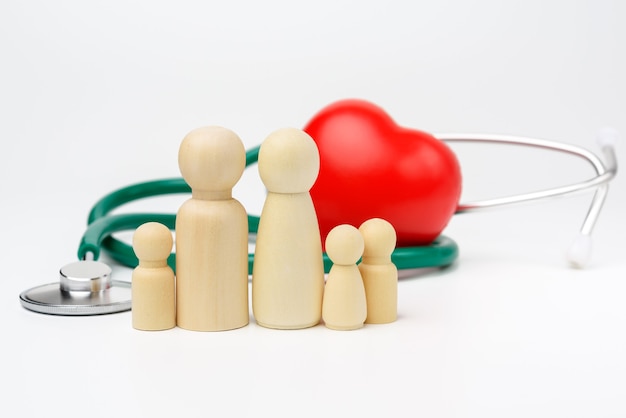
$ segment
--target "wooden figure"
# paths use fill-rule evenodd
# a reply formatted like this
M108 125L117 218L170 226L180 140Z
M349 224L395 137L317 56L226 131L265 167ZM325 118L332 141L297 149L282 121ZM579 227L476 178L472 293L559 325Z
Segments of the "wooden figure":
M258 166L260 176L268 191L261 214L256 243L252 277L252 301L253 313L258 324L265 327L280 329L298 329L314 326L320 322L324 282L324 273L320 232L314 207L309 192L317 177L320 163L318 149L312 138L303 131L293 128L285 128L274 132L265 139L259 151Z
M373 218L364 222L359 229L364 238L365 246L362 260L359 265L359 269L363 278L367 300L367 324L380 324L394 322L397 318L397 304L398 270L391 260L391 255L396 245L396 233L393 227L388 221L378 218Z
M325 243L326 251L333 264L329 272L324 291L322 315L326 327L337 330L354 330L362 327L367 315L367 308L366 295L361 274L356 264L363 252L364 243L361 232L351 225L343 224L332 229L327 236Z
M182 176L192 189L192 197L180 207L176 220L177 325L184 329L200 331L218 331L239 328L249 323L248 297L248 224L246 211L240 202L232 198L232 189L242 176L245 165L245 148L239 137L234 132L221 127L211 126L193 130L183 140L180 146L178 161Z
M173 270L167 264L167 258L171 252L173 244L172 232L165 226L155 222L150 222L142 225L136 230L133 236L133 248L140 264L133 270L131 287L132 293L132 324L134 328L141 330L163 330L173 328L176 324L175 291L175 279Z

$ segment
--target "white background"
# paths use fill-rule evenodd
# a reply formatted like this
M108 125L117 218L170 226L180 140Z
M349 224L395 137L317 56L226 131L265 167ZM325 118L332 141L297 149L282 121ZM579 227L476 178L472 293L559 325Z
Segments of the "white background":
M263 329L253 322L241 330L219 333L196 333L179 329L150 333L132 330L130 312L96 317L52 317L22 309L17 298L23 289L57 280L58 267L74 259L90 206L106 192L137 181L179 176L176 157L180 140L191 129L213 123L235 130L248 147L259 144L270 131L285 126L303 127L316 111L335 100L356 96L382 105L399 124L434 132L486 132L533 136L576 144L598 151L593 139L597 130L608 124L626 133L626 3L618 1L340 1L292 2L22 1L4 0L0 5L0 183L3 214L0 371L2 416L246 416L599 417L626 416L626 235L624 179L618 174L594 234L594 259L587 270L570 270L563 255L587 211L590 194L492 212L455 216L444 232L458 241L462 253L456 265L443 271L417 272L399 283L399 321L341 333L322 327L290 332ZM457 149L464 173L464 201L579 181L593 174L584 163L559 156L479 147ZM260 213L264 192L252 168L235 189L235 196L252 212ZM185 197L145 203L154 211L175 210ZM130 269L114 266L117 280L130 280Z

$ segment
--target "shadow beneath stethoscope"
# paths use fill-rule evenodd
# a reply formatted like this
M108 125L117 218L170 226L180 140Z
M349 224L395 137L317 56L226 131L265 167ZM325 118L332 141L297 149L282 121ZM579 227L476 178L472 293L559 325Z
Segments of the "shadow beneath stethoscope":
M443 275L454 271L458 268L457 263L452 263L451 265L440 267L417 268L413 269L403 269L398 271L398 279L403 281L407 280L418 279L428 277L435 277Z

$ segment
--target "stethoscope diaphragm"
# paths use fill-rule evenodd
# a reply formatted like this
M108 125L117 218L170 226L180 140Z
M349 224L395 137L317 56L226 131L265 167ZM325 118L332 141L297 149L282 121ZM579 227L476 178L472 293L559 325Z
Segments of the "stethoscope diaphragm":
M20 302L24 308L40 313L69 316L81 316L107 314L131 310L131 283L111 280L111 268L102 262L82 260L65 265L60 270L60 281L39 286L26 290L20 294Z

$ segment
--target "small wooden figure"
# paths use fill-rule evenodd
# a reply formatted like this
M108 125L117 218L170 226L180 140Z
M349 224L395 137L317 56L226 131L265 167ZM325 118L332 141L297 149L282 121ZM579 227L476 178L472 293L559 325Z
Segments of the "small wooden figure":
M351 225L343 224L332 229L326 238L325 245L328 256L334 263L329 272L324 291L322 314L326 327L337 330L354 330L362 327L366 318L367 310L366 295L361 275L356 264L363 252L364 242L361 233Z
M280 329L298 329L314 326L320 322L324 282L324 275L321 240L317 218L309 191L318 176L320 163L318 149L312 138L303 131L291 127L272 132L263 142L259 151L258 166L260 176L268 191L261 214L256 243L252 277L252 301L253 313L258 324L265 327Z
M175 278L173 270L167 264L167 258L170 254L173 246L172 232L164 225L154 222L150 222L142 225L136 230L133 236L133 248L140 264L133 270L131 287L132 291L132 324L134 328L141 330L163 330L173 328L176 324L175 291Z
M364 238L365 246L362 261L359 265L359 269L363 278L367 300L367 324L380 324L394 322L397 318L397 304L398 270L391 260L391 255L396 245L396 231L388 221L378 218L374 218L364 222L359 229Z
M249 323L248 285L248 224L246 211L240 202L232 198L232 189L242 176L245 165L245 148L239 137L234 132L221 127L211 126L194 130L185 137L180 145L178 161L182 176L192 189L192 197L180 207L176 220L176 257L177 323L181 328L198 331L218 331L239 328Z

